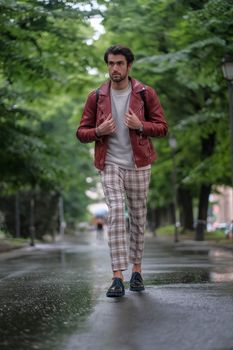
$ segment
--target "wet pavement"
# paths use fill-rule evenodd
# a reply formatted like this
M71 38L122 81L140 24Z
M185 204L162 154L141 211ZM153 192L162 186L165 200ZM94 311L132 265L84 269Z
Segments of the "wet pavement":
M89 350L132 350L156 349L161 350L233 350L233 252L214 248L210 249L205 243L180 243L175 245L157 241L149 236L146 241L143 267L146 290L140 293L130 292L127 288L125 297L117 299L106 298L105 294L111 280L110 262L106 239L97 239L94 232L86 232L79 235L68 242L51 245L42 245L0 255L0 350L29 350L33 349L52 350L74 350L78 349ZM125 274L126 288L130 277L130 271Z

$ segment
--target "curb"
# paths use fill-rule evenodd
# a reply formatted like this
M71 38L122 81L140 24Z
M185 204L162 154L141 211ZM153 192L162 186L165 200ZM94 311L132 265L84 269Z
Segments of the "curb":
M163 238L158 237L154 237L154 238L158 243L167 244L174 247L175 248L187 248L201 250L220 249L229 252L233 254L233 242L230 244L225 245L223 244L219 244L215 242L205 241L186 240L182 240L176 243L172 240L173 239L163 237ZM148 237L149 239L153 237Z

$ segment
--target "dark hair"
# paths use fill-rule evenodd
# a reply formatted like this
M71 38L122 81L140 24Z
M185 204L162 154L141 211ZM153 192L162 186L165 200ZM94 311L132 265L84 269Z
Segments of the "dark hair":
M127 47L120 45L116 45L109 47L106 51L104 55L104 60L107 64L108 62L108 55L110 54L117 55L121 54L122 55L126 58L128 64L132 63L134 60L134 56L131 50Z

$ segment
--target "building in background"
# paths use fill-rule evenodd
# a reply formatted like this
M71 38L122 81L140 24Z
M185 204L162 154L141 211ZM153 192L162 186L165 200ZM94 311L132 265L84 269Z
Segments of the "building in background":
M233 218L233 187L221 186L219 188L218 186L216 193L212 193L210 197L210 210L208 226L208 231L212 231L216 229L221 229L225 230L227 226L228 225L232 222Z

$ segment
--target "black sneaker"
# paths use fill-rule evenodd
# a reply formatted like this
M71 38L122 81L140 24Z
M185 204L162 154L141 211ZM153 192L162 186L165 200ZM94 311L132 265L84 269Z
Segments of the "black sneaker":
M130 280L130 290L133 291L143 291L145 288L143 282L143 280L141 274L138 272L133 272Z
M106 294L107 297L121 297L125 295L125 291L123 283L121 278L114 278L113 281L112 285L109 288Z

